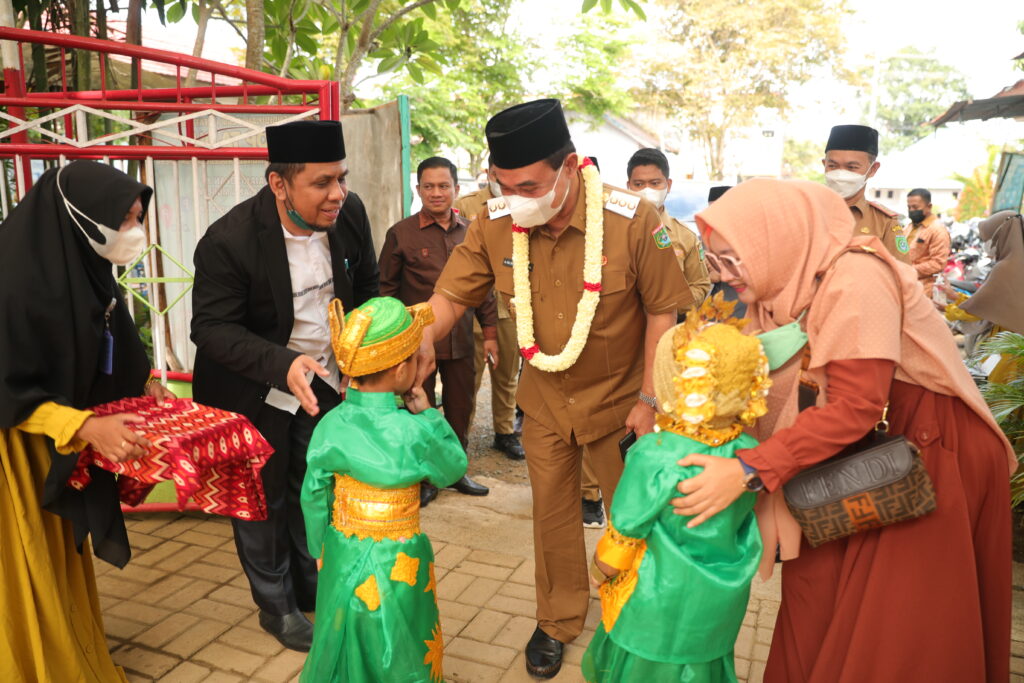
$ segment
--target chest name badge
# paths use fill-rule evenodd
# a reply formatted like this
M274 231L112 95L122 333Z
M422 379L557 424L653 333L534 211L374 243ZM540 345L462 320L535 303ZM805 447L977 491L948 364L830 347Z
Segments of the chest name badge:
M605 205L605 209L630 219L634 217L640 201L639 197L617 190L612 191Z
M671 247L671 239L666 226L660 225L651 233L655 243L659 249L665 249Z
M513 261L511 257L507 257L502 260L502 265L506 267L513 267ZM531 273L534 267L532 262L528 265L528 269Z
M507 200L502 197L496 197L487 201L488 212L490 219L498 219L510 215L510 208Z

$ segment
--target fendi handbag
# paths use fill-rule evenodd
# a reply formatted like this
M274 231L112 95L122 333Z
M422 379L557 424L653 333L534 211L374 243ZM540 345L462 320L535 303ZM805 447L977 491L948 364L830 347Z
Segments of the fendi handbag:
M917 447L903 436L889 436L888 403L881 420L870 434L830 459L804 470L792 478L783 488L786 503L812 547L862 531L920 517L936 509L935 491Z

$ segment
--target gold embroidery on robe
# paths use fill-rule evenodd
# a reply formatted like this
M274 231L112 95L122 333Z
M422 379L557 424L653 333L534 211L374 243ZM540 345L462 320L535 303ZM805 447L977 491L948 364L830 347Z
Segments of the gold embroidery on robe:
M374 611L378 609L380 605L380 596L375 575L371 574L362 584L355 589L354 594L361 599L370 611Z
M430 640L424 641L427 647L427 652L424 658L423 663L430 666L430 678L433 683L441 683L443 680L443 671L442 667L443 655L443 638L439 621L434 627Z
M400 551L397 555L395 563L390 574L390 580L398 582L404 582L411 586L415 586L417 580L417 576L420 559L412 557Z
M638 578L638 571L646 550L646 541L640 541L642 544L635 556L631 567L621 572L602 584L599 590L602 610L602 622L607 633L611 631L623 607L629 599L636 587Z
M371 538L377 541L386 539L404 541L419 533L419 484L400 489L382 489L365 484L347 476L335 474L334 504L332 514L332 525L347 537L354 535L360 540Z
M428 566L428 574L429 576L427 584L424 590L426 592L434 591L436 596L436 587L435 566L435 562L430 562Z
M641 539L635 539L624 535L617 531L609 518L608 528L599 541L596 551L596 555L602 562L620 571L625 570L633 564L634 557L638 551L645 547L645 542Z

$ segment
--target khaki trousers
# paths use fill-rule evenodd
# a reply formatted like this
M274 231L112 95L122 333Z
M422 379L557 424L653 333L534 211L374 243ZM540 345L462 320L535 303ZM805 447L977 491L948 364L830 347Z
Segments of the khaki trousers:
M583 457L582 466L582 484L581 488L582 494L582 498L589 501L598 501L602 499L601 492L596 473L594 471L586 452Z
M494 434L510 434L514 432L515 411L516 403L515 399L520 363L516 337L515 319L510 318L498 318L497 329L499 352L499 362L497 368L490 369L491 383L491 399ZM470 416L470 425L474 424L476 399L486 363L483 350L483 335L478 321L474 318L475 356L475 370L473 411Z
M622 427L594 442L581 446L573 439L568 443L528 415L524 418L522 439L532 489L537 603L537 620L545 633L563 642L570 642L582 632L589 605L590 589L580 501L581 474L584 452L588 455L599 483L606 506L611 509L614 491L623 470L617 444L627 431Z

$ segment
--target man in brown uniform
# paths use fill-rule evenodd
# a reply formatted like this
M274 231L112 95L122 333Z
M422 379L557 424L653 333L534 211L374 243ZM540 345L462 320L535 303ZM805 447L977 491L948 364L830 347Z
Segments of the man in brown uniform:
M483 335L479 324L474 325L475 357L474 397L478 394L485 367L490 370L492 419L494 434L493 448L503 452L511 460L523 460L525 453L515 427L516 400L515 395L521 359L516 340L515 324L503 300L497 297L497 343L499 353L495 363L489 362L483 346ZM475 192L459 198L455 203L455 209L470 222L486 209L489 201L500 194L488 168L488 183ZM472 426L475 413L471 413L470 422Z
M610 505L622 467L617 443L630 429L639 436L653 429L655 410L652 368L654 351L659 337L676 322L676 312L692 304L692 296L675 261L668 233L650 204L607 186L591 186L589 201L584 180L594 169L581 170L559 101L541 100L506 109L491 119L485 129L498 183L511 214L496 219L489 210L479 215L441 275L431 300L437 319L426 331L421 353L425 368L431 366L432 339L444 335L465 308L480 304L493 286L507 304L520 288L512 313L524 327L519 338L535 336L535 342L520 351L527 360L519 385L518 400L525 413L523 438L533 497L538 626L526 647L526 670L535 677L550 678L560 669L564 643L572 641L582 630L590 598L579 495L581 454L588 451L606 500ZM571 335L580 302L592 299L581 292L597 292L599 299L591 326ZM603 221L602 246L591 245L592 267L600 271L601 282L583 281L585 243L601 233L595 222ZM513 255L513 226L517 240L526 240L522 264Z
M393 225L387 232L379 259L381 296L394 296L408 306L427 301L451 253L464 240L469 222L451 210L457 191L457 169L450 160L440 157L432 157L421 162L417 170L417 191L423 204L421 211ZM473 312L467 309L449 333L435 342L435 355L442 380L442 403L445 417L465 449L473 404ZM483 298L475 312L483 329L485 350L497 358L495 297ZM464 476L451 487L466 495L487 495L489 489ZM421 505L426 506L437 494L437 488L424 481L421 486ZM435 401L436 371L424 380L424 389L432 405Z
M844 198L855 220L855 234L876 235L898 260L910 263L909 244L907 237L897 219L897 214L879 204L865 200L866 180L875 175L881 164L877 161L878 149L878 131L870 127L859 125L839 125L832 128L822 161L825 172L826 184Z
M926 296L931 296L936 276L944 271L950 254L950 235L944 224L932 213L931 194L927 189L917 188L908 193L907 199L908 215L912 224L909 236L911 263L917 272Z
M703 257L703 247L697 235L680 221L669 215L665 207L665 200L672 187L668 161L661 151L654 148L643 148L634 153L627 164L627 188L638 193L653 204L659 212L660 218L669 230L675 255L691 291L695 307L705 300L712 286L708 270Z

